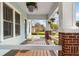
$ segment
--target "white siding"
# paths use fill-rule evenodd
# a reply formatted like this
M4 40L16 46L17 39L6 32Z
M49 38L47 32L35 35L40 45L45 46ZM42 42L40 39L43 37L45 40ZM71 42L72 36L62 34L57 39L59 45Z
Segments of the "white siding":
M20 36L16 36L14 35L14 37L6 39L5 40L3 39L3 34L1 29L4 27L1 24L1 22L4 23L2 22L3 19L1 19L1 12L3 12L1 11L1 3L0 3L0 44L4 44L5 45L5 44L12 45L14 44L15 45L15 44L18 45L25 40L25 33L24 32L25 32L25 27L24 27L25 25L24 25L24 19L27 19L26 15L24 14L24 12L16 5L11 3L11 4L9 3L12 6L12 8L14 8L14 10L18 10L20 12L21 15L20 15L21 18L20 21L21 23L20 23L21 25L20 25ZM7 52L11 50L0 50L0 55L4 55ZM3 41L2 40L3 40ZM2 42L1 42L2 41Z

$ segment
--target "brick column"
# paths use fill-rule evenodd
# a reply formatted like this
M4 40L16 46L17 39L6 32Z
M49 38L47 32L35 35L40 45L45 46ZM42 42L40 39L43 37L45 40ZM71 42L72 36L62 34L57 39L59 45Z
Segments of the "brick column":
M76 31L76 30L75 26L76 28L75 24L76 20L75 22L75 3L73 2L63 2L59 3L59 33L60 31L59 36L59 44L62 45L62 51L59 51L59 55L68 56L75 56L79 55L79 33L75 33ZM67 8L66 9L66 7L67 7ZM78 30L78 32L79 32L79 31Z
M62 51L59 51L59 55L68 56L79 56L79 33L59 33L59 37L60 35L59 40L59 44L62 45Z

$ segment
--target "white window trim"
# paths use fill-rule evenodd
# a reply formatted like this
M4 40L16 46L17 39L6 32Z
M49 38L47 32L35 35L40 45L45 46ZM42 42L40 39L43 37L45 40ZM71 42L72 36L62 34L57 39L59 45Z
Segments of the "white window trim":
M14 10L15 11L20 14L21 14L19 10L18 10L12 5L10 4L12 3L6 2L1 2L4 3Z
M20 26L21 26L21 14L20 11L18 10L12 5L9 2L1 2L1 26L2 28L1 28L1 42L4 41L5 39L10 39L10 38L13 38L17 36L15 35L15 12L19 13L20 14ZM6 38L4 39L4 35L3 35L3 3L4 3L13 10L13 37ZM20 30L20 35L17 35L20 36L21 35L21 30ZM21 29L21 28L20 29Z

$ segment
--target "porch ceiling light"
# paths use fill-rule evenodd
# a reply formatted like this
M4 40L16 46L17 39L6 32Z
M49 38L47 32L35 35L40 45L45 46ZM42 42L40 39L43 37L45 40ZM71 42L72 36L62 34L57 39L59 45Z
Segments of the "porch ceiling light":
M29 11L32 12L36 9L37 9L37 3L35 2L26 2L26 5Z

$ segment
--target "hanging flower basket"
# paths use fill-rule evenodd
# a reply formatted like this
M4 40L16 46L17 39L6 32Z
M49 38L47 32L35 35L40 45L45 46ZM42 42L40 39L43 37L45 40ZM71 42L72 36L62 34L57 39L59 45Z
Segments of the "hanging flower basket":
M51 24L51 21L49 19L48 23Z
M53 22L55 21L55 18L53 18L49 19Z

